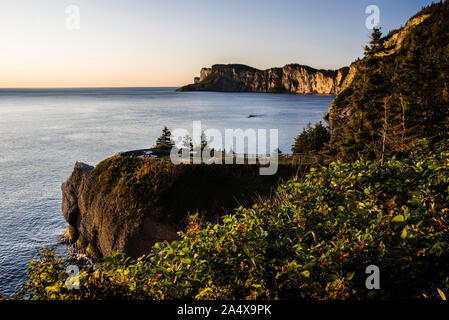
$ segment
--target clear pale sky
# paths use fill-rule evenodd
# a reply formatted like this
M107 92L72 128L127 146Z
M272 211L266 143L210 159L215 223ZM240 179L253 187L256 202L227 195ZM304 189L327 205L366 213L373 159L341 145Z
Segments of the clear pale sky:
M402 25L415 13L433 1L427 0L275 0L69 0L0 0L0 87L77 87L140 86L178 86L191 83L202 67L218 63L244 63L261 69L293 63L307 64L313 67L335 69L347 65L360 56L371 32L365 26L366 15L365 10L368 5L377 5L380 9L381 25L385 33ZM77 5L80 11L80 30L69 30L66 26L67 15L66 8L70 5Z

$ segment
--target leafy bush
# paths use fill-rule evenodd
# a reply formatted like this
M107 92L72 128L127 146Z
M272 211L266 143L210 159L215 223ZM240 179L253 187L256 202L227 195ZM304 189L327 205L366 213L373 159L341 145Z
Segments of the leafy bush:
M409 158L398 160L393 158L386 161L359 161L352 163L335 162L324 168L313 169L302 182L295 178L280 187L276 196L269 201L247 208L239 208L236 214L226 216L220 225L202 224L195 216L191 217L186 232L181 233L181 241L156 244L150 253L134 261L121 254L116 254L97 264L95 273L80 272L81 290L67 290L64 283L66 277L61 260L56 259L52 251L44 251L40 260L31 262L29 273L31 279L24 287L22 295L34 299L235 299L355 299L422 298L438 299L449 291L449 154L448 143L438 145L433 153L427 142L423 141L414 147ZM381 273L381 290L368 291L365 287L365 267L373 264L379 266Z

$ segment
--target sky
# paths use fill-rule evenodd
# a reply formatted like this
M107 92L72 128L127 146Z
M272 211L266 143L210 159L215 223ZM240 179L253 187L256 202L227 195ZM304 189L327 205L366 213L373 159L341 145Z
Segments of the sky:
M380 10L380 24L385 34L390 30L398 28L423 7L435 1L425 0L268 0L56 0L0 0L0 88L77 87L125 87L180 86L193 82L193 77L198 76L201 68L220 63L240 63L263 69L297 63L325 69L336 69L348 65L361 55L371 32L364 24L368 16L365 12L368 5L377 5Z

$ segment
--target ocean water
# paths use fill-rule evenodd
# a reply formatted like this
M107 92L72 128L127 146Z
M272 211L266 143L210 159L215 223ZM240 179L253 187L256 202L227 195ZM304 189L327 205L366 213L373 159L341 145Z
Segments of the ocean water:
M93 165L117 152L151 147L164 125L170 128L184 128L192 132L192 121L202 121L203 129L214 128L224 133L224 129L279 129L279 148L284 152L289 152L295 136L308 124L320 121L334 97L249 93L175 92L175 88L94 88L84 89L0 89L0 293L9 296L19 290L21 282L25 281L28 262L37 257L39 250L44 246L56 248L63 256L67 249L60 239L67 225L61 214L61 184L70 176L76 160ZM248 118L250 114L258 117Z

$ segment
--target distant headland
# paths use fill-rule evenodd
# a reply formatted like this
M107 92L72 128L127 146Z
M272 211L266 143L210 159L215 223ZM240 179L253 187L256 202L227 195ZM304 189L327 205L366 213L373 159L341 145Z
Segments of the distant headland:
M308 66L296 64L290 64L280 68L272 68L265 70L261 70L248 66L240 64L230 64L226 65L220 64L214 65L210 68L202 68L200 72L200 77L194 77L194 83L180 88L176 91L206 91L229 92L253 92L276 93L303 94L330 95L337 95L350 85L356 73L356 67L354 62L351 66L342 68L337 70L319 70Z

